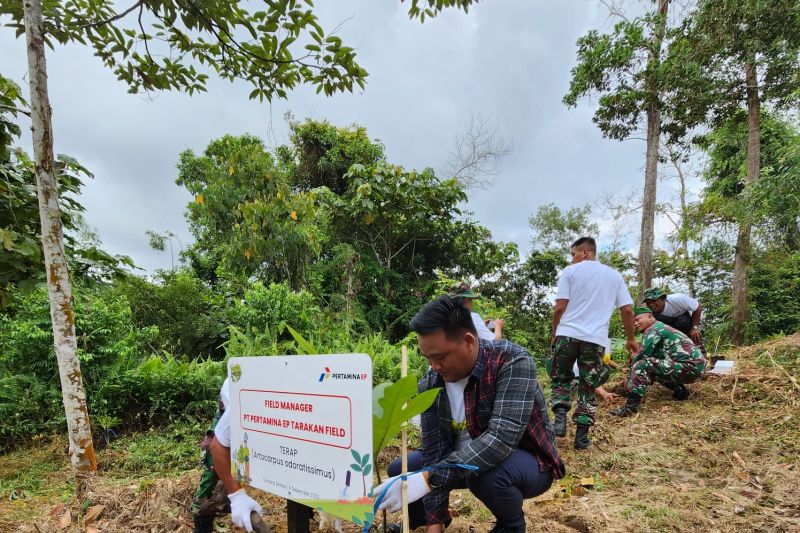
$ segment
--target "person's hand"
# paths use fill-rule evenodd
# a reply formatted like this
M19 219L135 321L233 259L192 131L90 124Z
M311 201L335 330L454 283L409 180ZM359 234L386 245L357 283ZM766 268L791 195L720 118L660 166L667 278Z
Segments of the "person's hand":
M237 491L228 495L231 505L231 517L234 524L245 529L249 532L253 531L250 515L254 510L259 516L263 516L263 510L261 506L247 494L243 487Z
M503 329L505 324L505 320L501 318L497 318L496 320L495 318L495 331L501 330Z
M633 356L632 355L639 351L640 347L638 342L634 339L628 339L625 344L625 348L629 355Z
M395 476L388 479L374 489L373 494L376 501L383 493L383 498L378 510L388 510L391 512L397 512L402 506L401 476ZM422 473L417 473L407 476L407 485L408 503L413 503L432 491L426 478Z
M700 332L698 328L693 328L690 332L690 336L692 340L695 344L698 344L702 342L702 337Z
M597 395L601 398L602 401L608 403L613 402L614 399L618 397L618 395L607 391L602 387L598 387L595 391Z

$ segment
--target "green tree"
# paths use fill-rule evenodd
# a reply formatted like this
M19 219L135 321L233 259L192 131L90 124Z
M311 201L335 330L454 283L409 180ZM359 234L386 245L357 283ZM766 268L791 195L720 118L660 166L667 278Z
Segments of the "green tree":
M28 54L33 141L45 264L48 272L54 340L64 387L63 393L73 466L76 471L96 470L96 465L75 341L75 324L67 262L64 255L57 181L54 171L52 126L44 50L45 43L79 43L93 48L95 53L128 87L131 92L174 89L191 93L204 90L208 76L203 70L212 71L227 79L243 79L254 87L249 97L269 100L302 83L312 84L327 94L363 85L366 73L355 61L354 51L334 35L326 36L310 7L311 1L266 2L262 11L251 11L248 2L234 2L210 4L138 1L124 12L117 12L112 1L73 0L48 2L44 10L40 0L1 0L0 15L9 16L18 36L25 32ZM138 27L131 27L122 22L128 16L137 17ZM159 48L154 55L150 49L157 44ZM135 45L141 45L145 51L140 52Z
M666 129L673 135L682 135L689 129L699 126L715 128L741 110L746 110L748 128L746 170L743 182L743 191L752 188L761 177L761 126L762 106L770 109L793 108L797 102L796 82L800 73L800 2L793 0L701 0L682 29L681 38L675 39L670 48L669 72L667 76L671 85L667 102L673 121ZM732 338L735 344L744 343L748 310L748 272L751 251L752 219L746 217L737 221L737 237L732 288Z
M566 255L570 249L570 245L579 237L597 235L599 231L597 224L590 221L591 209L589 205L581 207L572 207L565 211L552 204L548 204L538 208L537 212L529 217L528 223L533 233L532 238L532 246L539 251L556 251Z
M353 49L343 45L339 37L325 34L311 8L312 0L290 0L264 3L265 10L252 10L250 2L205 3L137 0L130 8L118 13L110 0L57 0L47 3L44 10L40 0L0 0L0 15L11 16L10 26L27 40L32 128L43 245L50 298L55 347L63 384L63 394L73 468L76 472L97 470L75 341L75 323L68 267L64 253L57 180L54 171L52 125L44 45L79 43L93 48L95 55L125 83L131 92L174 89L190 93L205 90L209 70L228 80L242 79L254 87L249 97L269 100L286 96L288 90L300 84L311 84L326 95L364 85L366 71L356 63ZM409 14L414 17L434 16L445 7L454 6L466 10L475 0L411 0ZM137 15L138 28L133 28L120 21ZM161 54L150 52L157 42Z
M257 137L245 135L240 137L228 136L212 141L200 157L189 150L181 153L176 183L185 187L196 198L188 207L189 226L196 239L195 249L220 256L222 270L231 275L244 277L253 276L270 281L288 281L295 287L302 286L308 268L320 251L326 237L326 214L318 208L317 193L309 190L298 190Z
M609 35L592 30L578 40L578 64L573 68L570 89L564 99L565 104L575 107L579 98L594 93L600 94L599 105L593 119L605 136L620 140L629 139L641 126L643 115L646 129L646 153L638 268L639 302L643 297L643 290L652 284L656 193L663 104L662 97L664 91L662 50L666 34L669 0L655 0L655 11L640 18L619 21Z

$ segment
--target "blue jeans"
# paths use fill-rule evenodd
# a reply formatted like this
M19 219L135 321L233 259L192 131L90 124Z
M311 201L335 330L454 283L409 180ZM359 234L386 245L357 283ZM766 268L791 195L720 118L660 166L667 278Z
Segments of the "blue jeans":
M525 531L525 522L522 507L523 500L537 496L548 490L553 482L551 472L540 472L538 460L530 453L524 450L516 449L510 456L494 468L472 477L464 478L455 488L468 488L490 510L497 520L498 526L514 531ZM424 506L422 500L409 504L410 529L426 525ZM421 451L413 451L408 454L408 471L412 472L423 468L423 455ZM388 467L389 477L401 474L401 459L397 458Z

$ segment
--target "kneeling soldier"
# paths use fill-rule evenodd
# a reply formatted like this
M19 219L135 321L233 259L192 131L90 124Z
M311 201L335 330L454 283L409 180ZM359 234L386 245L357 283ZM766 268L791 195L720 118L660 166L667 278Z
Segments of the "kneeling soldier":
M673 391L673 399L684 400L688 398L689 392L685 385L698 380L702 375L706 366L706 359L689 337L676 329L656 320L651 309L644 307L637 307L634 312L636 329L644 333L642 349L632 357L627 384L628 396L626 405L612 410L611 414L617 416L629 416L637 412L648 386L654 381L662 384Z

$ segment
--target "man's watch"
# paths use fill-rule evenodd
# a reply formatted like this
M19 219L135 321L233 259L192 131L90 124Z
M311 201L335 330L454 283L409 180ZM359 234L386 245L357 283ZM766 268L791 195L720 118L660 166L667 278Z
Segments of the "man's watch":
M432 491L440 490L441 486L441 480L439 475L436 470L430 470L428 476L428 484Z

